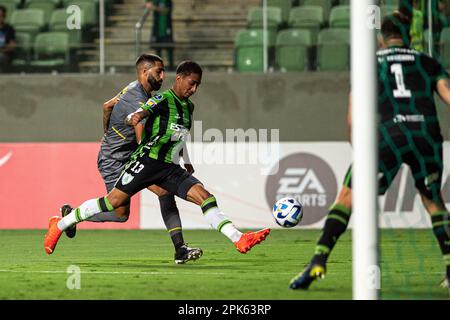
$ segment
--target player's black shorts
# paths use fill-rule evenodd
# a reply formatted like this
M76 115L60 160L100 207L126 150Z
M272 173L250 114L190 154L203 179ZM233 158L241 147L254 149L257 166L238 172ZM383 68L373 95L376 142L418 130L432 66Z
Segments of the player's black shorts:
M155 184L163 188L169 192L183 199L187 199L187 193L192 186L202 183L179 165L171 163L168 163L150 158L148 155L144 155L134 160L130 160L125 167L115 185L115 187L131 196L140 191L154 184Z
M409 166L415 182L415 186L421 194L432 200L439 200L442 179L443 165L442 142L434 140L429 137L424 136L418 137L397 136L388 141L383 141L379 146L378 182L379 186L378 194L383 195L389 187L403 162ZM352 167L350 166L345 177L344 185L351 188Z

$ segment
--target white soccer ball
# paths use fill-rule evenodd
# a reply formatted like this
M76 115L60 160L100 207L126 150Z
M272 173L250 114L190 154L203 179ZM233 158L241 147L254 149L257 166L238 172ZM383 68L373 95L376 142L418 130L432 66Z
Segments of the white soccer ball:
M272 213L275 220L277 224L281 226L286 228L290 228L296 226L301 220L303 216L303 208L302 204L297 201L297 200L293 198L286 197L277 201L274 206Z

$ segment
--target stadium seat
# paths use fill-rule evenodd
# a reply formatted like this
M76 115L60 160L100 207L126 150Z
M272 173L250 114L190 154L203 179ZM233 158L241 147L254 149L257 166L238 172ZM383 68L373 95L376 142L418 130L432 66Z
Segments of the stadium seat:
M331 1L329 0L304 0L303 3L303 5L308 6L320 6L323 10L323 21L327 21L328 18L330 13L331 5Z
M26 4L26 8L33 9L39 9L43 10L45 23L46 25L49 23L51 15L54 10L56 6L56 4L51 0L28 0Z
M13 12L10 22L14 27L17 32L26 32L30 34L32 41L37 34L46 26L44 17L44 13L42 9L21 9Z
M445 68L449 69L450 67L450 27L447 27L442 30L440 38L440 59Z
M254 29L250 30L241 30L236 34L235 43L235 63L237 71L246 72L261 72L264 70L263 59L263 30L259 29ZM270 60L270 49L274 46L276 34L274 31L269 31L268 38L269 58Z
M65 9L58 9L54 10L50 19L49 28L50 31L54 31L65 32L69 35L69 43L71 49L76 49L80 47L82 42L82 31L84 27L83 22L83 18L81 20L81 29L77 29L69 30L67 27L67 22L68 14ZM81 15L83 16L83 11Z
M290 0L267 0L267 6L273 7L277 7L281 9L282 18L282 22L285 24L287 24L289 18L289 14L291 9L292 3Z
M334 7L331 9L329 22L330 28L350 28L350 6L342 5L344 6L338 6Z
M311 32L312 42L315 44L317 41L317 35L324 21L323 18L323 11L322 7L318 6L300 6L291 9L289 20L289 28L302 29L306 29Z
M247 17L247 26L252 29L258 29L263 27L263 8L259 7L250 7ZM274 30L278 29L282 23L282 13L280 8L276 7L267 7L267 18L268 28Z
M45 32L37 35L34 44L34 60L29 64L33 67L59 69L69 65L69 59L70 55L69 46L69 38L67 33L63 32Z
M350 33L349 29L331 28L333 29L325 29L320 32L318 38L317 66L318 70L323 70L343 71L349 69L350 61Z
M276 40L275 57L277 65L281 71L302 71L308 68L309 60L308 50L312 43L310 30L292 29L287 29L279 32Z
M16 40L17 46L15 51L13 60L12 64L15 70L23 70L30 63L31 57L31 53L32 45L31 38L30 34L26 33L17 32L15 36L16 36Z

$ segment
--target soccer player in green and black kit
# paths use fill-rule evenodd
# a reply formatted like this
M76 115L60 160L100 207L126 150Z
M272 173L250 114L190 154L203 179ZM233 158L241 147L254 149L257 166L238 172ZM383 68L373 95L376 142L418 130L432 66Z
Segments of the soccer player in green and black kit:
M103 104L103 122L105 135L103 137L98 157L98 169L106 186L107 192L111 191L125 166L129 158L136 148L141 140L144 127L143 122L131 128L124 123L127 116L141 107L151 96L152 91L159 90L163 82L165 71L163 60L159 56L150 54L141 54L136 61L137 80L131 83L112 99ZM202 254L202 249L188 247L184 241L180 216L173 194L169 194L166 190L154 185L147 188L157 195L160 203L162 217L174 246L175 252L174 257L175 263L180 264L200 258ZM130 204L128 203L113 211L103 212L89 218L88 221L95 222L127 222L130 211ZM76 234L76 225L64 230L67 236L72 239ZM60 209L63 217L72 212L72 207L67 204ZM185 167L190 174L194 172L193 166L185 162Z
M382 49L377 52L378 64L379 163L379 194L384 194L392 182L402 163L407 164L410 168L425 208L430 215L434 234L439 244L446 267L446 275L442 283L443 287L448 287L450 278L450 217L441 196L441 181L443 169L442 139L434 99L434 92L438 93L442 100L450 107L450 90L449 75L435 59L407 47L404 40L407 33L408 18L397 12L385 18L382 24ZM321 235L317 243L314 256L304 271L292 280L290 285L290 289L307 289L314 280L325 276L327 259L341 234L346 230L351 214L352 197L351 184L352 171L351 166L346 175L342 189L335 202L330 209ZM351 102L349 108L348 123L351 127Z
M270 232L270 228L254 232L241 233L218 207L216 198L208 192L198 180L181 167L177 162L192 124L192 117L194 106L189 99L197 90L202 78L202 69L198 64L192 61L184 61L177 67L175 83L171 89L149 99L141 109L127 116L127 123L135 126L147 117L145 129L141 142L125 167L115 186L107 196L86 201L63 218L59 217L51 217L49 225L49 229L44 240L44 248L48 255L53 253L62 232L76 224L102 212L112 211L126 204L134 194L147 187L155 184L183 199L190 201L200 206L207 221L211 224L213 228L221 232L231 240L239 252L245 253L265 239Z

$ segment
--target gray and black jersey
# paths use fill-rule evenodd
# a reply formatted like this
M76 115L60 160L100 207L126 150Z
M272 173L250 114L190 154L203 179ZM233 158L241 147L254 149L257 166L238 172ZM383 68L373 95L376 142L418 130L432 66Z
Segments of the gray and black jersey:
M138 145L136 138L134 127L126 125L124 121L129 114L134 112L145 103L150 98L142 86L138 81L134 81L127 86L119 95L120 99L113 109L110 119L109 126L101 145L100 153L102 157L119 161L125 163Z
M135 127L126 125L124 121L129 114L134 112L138 109L150 98L142 86L137 80L131 83L118 94L120 98L118 102L114 107L110 119L108 129L104 136L98 157L98 169L105 183L107 191L110 192L121 173L128 159L138 145L134 128Z

